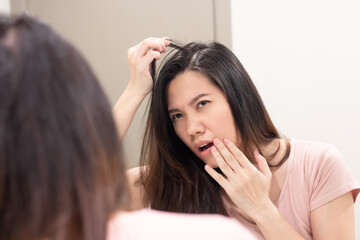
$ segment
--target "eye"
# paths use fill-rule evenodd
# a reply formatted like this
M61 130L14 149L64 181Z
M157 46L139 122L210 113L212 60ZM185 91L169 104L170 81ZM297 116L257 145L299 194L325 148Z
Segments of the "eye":
M203 101L200 101L197 105L198 108L202 108L208 103L210 102L206 100L201 100Z
M177 113L172 115L171 114L171 119L173 122L181 118L183 115L179 113Z

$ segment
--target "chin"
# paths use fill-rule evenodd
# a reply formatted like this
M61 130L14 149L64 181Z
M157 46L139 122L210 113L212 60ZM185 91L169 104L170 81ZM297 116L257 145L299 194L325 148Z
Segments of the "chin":
M214 158L210 155L206 156L206 157L198 155L196 156L204 162L204 163L212 168L219 168L218 164Z

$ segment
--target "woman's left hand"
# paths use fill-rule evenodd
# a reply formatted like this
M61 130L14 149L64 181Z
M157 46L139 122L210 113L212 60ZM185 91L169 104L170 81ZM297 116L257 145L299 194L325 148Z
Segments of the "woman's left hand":
M207 165L204 167L210 176L215 179L226 192L237 207L240 214L247 219L254 221L254 218L263 212L263 210L273 206L269 196L272 174L264 157L260 155L258 150L254 150L254 156L259 168L258 170L247 158L230 140L226 139L223 142L218 139L214 139L214 145L211 149L212 154L223 174L223 176Z

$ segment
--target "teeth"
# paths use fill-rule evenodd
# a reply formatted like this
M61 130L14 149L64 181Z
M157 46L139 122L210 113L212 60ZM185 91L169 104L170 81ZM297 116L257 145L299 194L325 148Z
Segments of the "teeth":
M213 145L212 142L211 142L204 144L199 147L200 151L203 151L207 149Z

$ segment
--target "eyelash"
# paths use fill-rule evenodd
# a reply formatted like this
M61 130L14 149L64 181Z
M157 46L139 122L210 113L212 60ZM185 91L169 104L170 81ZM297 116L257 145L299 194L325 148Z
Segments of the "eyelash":
M205 100L200 101L197 105L197 108L203 108L206 104L210 102L211 101ZM199 106L202 105L204 106Z
M201 100L203 101L198 102L196 106L197 106L197 109L199 109L203 108L206 104L210 102L211 101L205 100ZM174 122L178 120L178 119L182 117L182 114L179 113L175 113L177 114L174 114L171 116L171 120Z
M171 116L171 119L173 122L179 119L181 117L177 117L177 116L181 115L182 118L182 114L178 113L174 114ZM176 116L177 118L175 119Z

